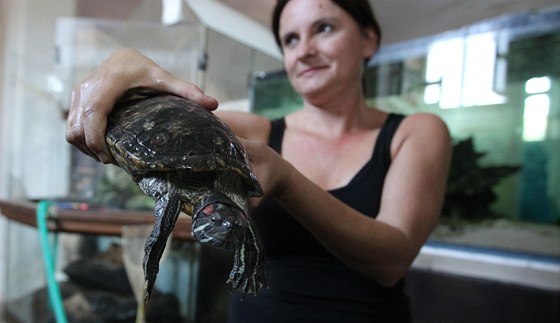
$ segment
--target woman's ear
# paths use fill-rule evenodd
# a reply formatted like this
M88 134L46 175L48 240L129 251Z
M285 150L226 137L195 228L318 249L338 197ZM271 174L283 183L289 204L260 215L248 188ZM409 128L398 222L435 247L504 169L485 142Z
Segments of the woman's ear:
M363 51L364 58L368 59L372 57L374 55L378 48L378 36L373 27L369 26L371 27L368 27L363 30L364 44L365 44L364 49L364 53Z

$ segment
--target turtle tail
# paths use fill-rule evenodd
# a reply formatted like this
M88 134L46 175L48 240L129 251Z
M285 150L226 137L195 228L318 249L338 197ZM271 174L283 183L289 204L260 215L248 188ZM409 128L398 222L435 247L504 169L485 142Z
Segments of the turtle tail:
M181 202L180 195L170 191L156 201L155 210L154 214L155 218L154 228L147 239L145 246L145 253L143 263L145 282L144 302L148 303L159 269L159 263L165 249L167 241L174 227L180 211Z

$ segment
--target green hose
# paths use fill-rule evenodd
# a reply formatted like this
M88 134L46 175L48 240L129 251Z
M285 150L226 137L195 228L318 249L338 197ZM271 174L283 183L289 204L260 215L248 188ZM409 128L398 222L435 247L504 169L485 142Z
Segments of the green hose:
M54 252L52 251L49 244L47 223L47 219L49 215L49 209L52 203L49 201L39 201L36 212L37 225L40 236L40 242L43 255L49 296L50 302L53 308L56 320L57 323L66 323L67 321L66 315L64 309L61 293L57 282L55 278L55 270L56 248ZM55 247L56 245L56 239L55 241Z

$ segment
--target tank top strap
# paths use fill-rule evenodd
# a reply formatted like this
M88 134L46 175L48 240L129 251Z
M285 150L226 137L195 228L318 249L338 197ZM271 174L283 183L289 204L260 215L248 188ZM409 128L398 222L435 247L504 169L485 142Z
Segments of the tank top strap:
M280 117L282 118L275 119L271 121L271 130L269 135L268 144L271 148L273 148L276 152L281 153L282 142L286 126L285 119L284 117Z
M401 114L390 113L387 118L383 126L380 131L378 138L377 138L372 158L373 159L381 161L384 169L387 170L391 162L391 145L392 139L398 128L401 122L405 116Z
M392 139L401 122L405 116L400 114L390 113L381 130L374 149L373 156L376 156L382 160L384 165L389 165L391 161L390 148ZM276 152L281 153L281 148L286 125L284 116L273 120L271 120L271 129L268 141L268 145L276 151Z

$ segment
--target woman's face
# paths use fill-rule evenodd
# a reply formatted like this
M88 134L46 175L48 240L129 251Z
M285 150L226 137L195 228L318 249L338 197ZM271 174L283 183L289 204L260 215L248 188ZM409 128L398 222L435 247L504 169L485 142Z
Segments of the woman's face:
M284 64L290 80L296 91L308 99L324 93L337 93L336 89L342 89L352 86L360 85L362 76L364 59L370 57L376 51L376 40L374 31L362 31L357 24L349 14L330 0L291 0L286 5L281 15L279 32L284 56Z

